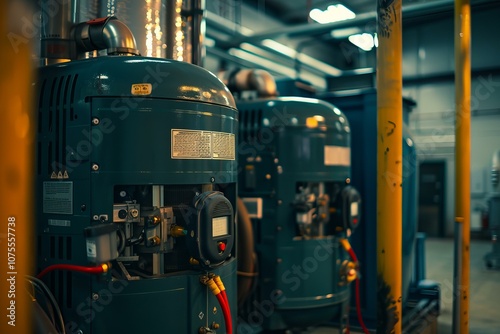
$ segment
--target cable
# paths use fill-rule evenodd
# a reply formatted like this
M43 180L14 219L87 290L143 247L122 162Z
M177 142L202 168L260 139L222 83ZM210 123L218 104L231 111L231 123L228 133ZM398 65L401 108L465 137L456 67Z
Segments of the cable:
M99 266L93 267L80 266L76 265L64 264L55 264L46 268L36 276L39 279L46 275L48 273L54 270L66 270L82 272L92 274L99 274L107 272L109 268L107 264L103 264Z
M201 283L207 285L211 291L216 297L220 305L223 312L223 315L226 326L226 334L232 334L232 320L230 312L229 304L227 300L227 295L222 293L218 285L214 279L218 277L212 273L210 278L205 276L201 281ZM218 281L220 281L221 286L225 289L219 276Z
M61 332L62 334L66 334L65 324L64 321L61 310L60 309L58 304L50 290L45 284L45 283L38 278L32 276L26 275L26 279L32 284L42 290L45 296L48 297L57 314L59 319Z
M364 334L370 334L369 331L364 323L362 316L361 310L360 293L360 280L358 276L356 277L355 290L356 307L358 322L359 322ZM357 257L348 240L344 238L342 238L339 240L343 247L348 253L351 257L352 261L356 263L357 266L358 262L358 261Z
M228 310L230 320L232 319L230 311L230 307L225 287L219 275L215 275L215 277L213 278L215 282L221 291L221 294L224 299L225 302ZM232 324L232 321L231 322Z

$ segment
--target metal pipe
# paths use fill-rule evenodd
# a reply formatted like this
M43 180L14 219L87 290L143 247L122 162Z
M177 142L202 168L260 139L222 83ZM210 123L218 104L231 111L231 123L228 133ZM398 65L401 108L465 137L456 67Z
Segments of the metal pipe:
M453 293L452 316L452 333L456 334L460 334L460 297L459 299L461 282L462 262L462 255L461 251L462 247L463 229L463 221L456 220L454 228L454 259L453 282Z
M278 95L276 82L273 76L267 71L260 69L239 69L229 72L224 72L222 78L223 81L232 92L239 92L247 90L251 90L256 91L259 97L272 97Z
M139 53L135 39L129 28L115 17L109 17L101 18L78 24L74 29L74 38L76 43L77 49L80 54L90 51L106 49L108 54L116 54L139 55Z
M457 273L454 283L454 322L454 333L468 333L469 313L470 239L470 136L471 132L470 123L471 70L470 57L470 38L471 34L470 19L470 0L455 0L455 101L456 115L455 136L456 140L455 159L455 219L457 226L456 241L459 241L456 251L455 257L460 260L460 269Z
M205 4L205 0L191 0L191 13L192 17L191 24L192 22L191 37L191 48L192 52L191 63L196 65L203 66L205 55L205 49L203 43L205 36L206 26L204 14Z
M166 32L166 59L174 59L175 44L176 20L177 15L176 12L176 0L167 0L166 3L165 34Z
M41 17L40 42L41 43L40 56L43 65L48 65L61 62L70 61L75 55L75 53L71 31L74 21L75 1L64 1L60 2L50 1L40 1Z
M0 1L0 15L2 19L0 26L0 74L0 99L2 103L2 131L0 131L0 150L2 154L0 165L0 236L0 268L2 268L2 287L6 287L0 295L0 304L4 308L0 329L1 333L32 333L31 323L32 313L27 291L24 287L25 276L33 270L34 251L32 245L35 239L32 232L36 230L34 223L34 183L35 167L34 139L36 131L36 121L34 113L33 92L32 82L34 82L31 59L32 40L28 40L25 18L33 18L32 1Z
M376 332L401 334L402 317L402 180L403 150L402 67L402 0L396 0L392 2L378 1L377 10L379 47L377 49L377 106L378 110L377 181L377 238L378 308L384 316L378 319L379 327Z

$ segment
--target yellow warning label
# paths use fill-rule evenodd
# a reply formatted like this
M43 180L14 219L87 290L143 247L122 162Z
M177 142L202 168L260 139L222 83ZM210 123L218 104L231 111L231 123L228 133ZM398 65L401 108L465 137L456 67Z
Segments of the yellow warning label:
M131 94L134 95L150 95L152 92L152 84L148 83L141 83L139 84L132 84L131 89Z
M172 144L171 159L203 159L226 160L235 160L235 135L231 133L220 132L199 130L171 129L171 142Z

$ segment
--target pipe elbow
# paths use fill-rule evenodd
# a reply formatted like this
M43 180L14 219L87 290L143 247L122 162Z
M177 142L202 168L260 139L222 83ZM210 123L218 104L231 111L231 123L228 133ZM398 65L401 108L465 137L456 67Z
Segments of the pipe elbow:
M139 50L138 52L136 41L133 34L126 24L115 18L107 21L103 28L102 33L108 54L122 54L139 55Z
M106 49L109 56L118 54L127 55L139 55L139 53L135 39L129 28L122 22L115 17L111 16L97 19L78 24L75 28L74 33L74 38L79 52L86 52Z
M276 83L273 76L267 71L259 69L238 69L235 71L222 73L220 76L222 81L225 83L232 92L240 92L249 90L256 91L259 97L273 97L278 95Z
M275 80L273 76L268 72L264 70L258 69L254 69L250 74L248 79L250 83L250 85L256 89L258 93L258 95L264 97L268 97L277 96L277 88Z

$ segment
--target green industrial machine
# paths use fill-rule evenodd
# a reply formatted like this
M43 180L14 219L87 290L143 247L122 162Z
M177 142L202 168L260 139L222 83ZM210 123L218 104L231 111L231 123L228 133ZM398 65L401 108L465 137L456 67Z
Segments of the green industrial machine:
M238 115L232 95L220 80L209 72L195 65L163 59L116 55L80 60L41 67L36 84L38 120L37 163L37 273L47 268L55 269L41 277L54 295L64 318L67 333L92 334L117 333L192 333L229 332L228 327L235 325L223 316L224 307L205 284L213 276L219 276L225 286L230 311L236 316L236 267L234 214L237 192L236 140L238 125ZM94 268L102 268L103 273L93 272ZM347 176L347 170L338 176Z
M238 194L247 208L253 233L256 264L251 272L241 266L239 281L253 280L248 291L243 293L239 318L239 329L241 333L271 332L289 330L298 330L322 323L336 321L341 329L345 331L350 299L349 284L355 277L355 267L339 241L348 237L359 223L361 201L358 193L350 184L350 130L348 121L341 111L331 104L315 99L289 97L270 97L253 100L243 100L236 102L240 113L240 126L238 150L239 160L239 177ZM240 260L244 261L251 250L245 249Z

